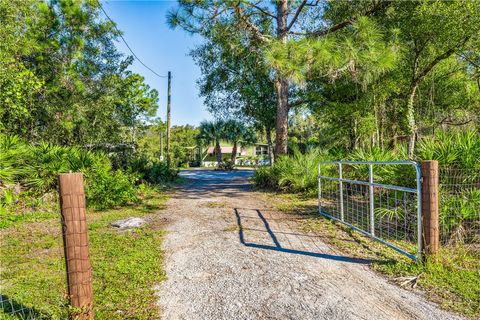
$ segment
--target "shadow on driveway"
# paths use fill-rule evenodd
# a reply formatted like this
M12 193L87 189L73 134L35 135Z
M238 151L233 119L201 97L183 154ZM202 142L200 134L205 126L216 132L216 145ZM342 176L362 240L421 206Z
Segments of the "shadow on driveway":
M374 260L322 253L320 246L325 245L322 243L316 243L316 237L300 234L293 232L286 223L273 221L276 219L267 219L260 209L245 209L235 208L234 210L238 227L239 239L242 244L248 247L300 255L351 263L362 264L371 264ZM246 231L255 233L255 236L251 236L252 241L246 241ZM275 222L277 229L274 231L271 226L269 220ZM281 244L279 236L282 235L287 246ZM247 210L256 213L253 215L245 213ZM268 238L263 235L267 234Z

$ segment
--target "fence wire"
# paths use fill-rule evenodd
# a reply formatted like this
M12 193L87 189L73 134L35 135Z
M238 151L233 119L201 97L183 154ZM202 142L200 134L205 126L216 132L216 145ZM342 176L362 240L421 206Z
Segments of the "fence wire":
M466 245L472 250L480 251L480 170L465 169L461 169L449 167L440 167L440 240L443 245Z
M34 208L19 207L15 222L0 228L0 319L64 319L68 317L66 313L66 276L61 224L57 208L45 211L39 212Z
M418 254L418 196L416 192L390 189L378 186L372 187L373 195L371 196L369 185L331 180L324 177L339 177L339 172L336 165L323 165L320 180L320 186L319 203L323 212L370 234L381 240L414 256ZM368 182L368 168L365 164L352 166L343 164L343 178L349 180L357 180L361 182ZM406 187L410 188L415 185L415 168L411 165L398 165L392 164L390 170L394 172L400 170L407 173L409 183ZM374 166L375 182L394 184L382 173L385 172L384 166ZM373 201L373 227L371 217L372 203Z

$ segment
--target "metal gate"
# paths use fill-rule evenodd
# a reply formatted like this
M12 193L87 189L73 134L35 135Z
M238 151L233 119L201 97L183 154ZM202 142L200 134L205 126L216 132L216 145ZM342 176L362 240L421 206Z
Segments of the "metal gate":
M422 250L421 232L422 228L421 193L421 175L419 163L412 161L330 161L318 163L318 198L319 214L340 222L382 243L414 260L420 259Z

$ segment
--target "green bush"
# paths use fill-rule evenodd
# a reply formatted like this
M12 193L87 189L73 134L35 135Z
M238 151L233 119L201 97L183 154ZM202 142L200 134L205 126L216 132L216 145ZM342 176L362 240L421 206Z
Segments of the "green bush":
M233 162L229 160L227 160L222 162L221 162L215 170L226 171L231 171L235 170L235 166Z
M328 156L318 150L311 150L304 154L295 149L292 156L284 156L277 159L272 167L268 168L260 168L256 170L252 179L258 187L275 189L279 189L292 192L310 192L316 190L318 173L318 163L328 158Z
M160 162L156 160L149 160L144 156L138 156L133 158L130 162L128 166L128 172L138 174L139 179L147 182L153 184L158 184L168 182L173 182L177 178L178 174L178 170L171 168L169 168L166 162Z
M374 181L379 183L404 186L415 187L416 177L416 171L414 167L409 165L398 165L391 164L387 165L375 165L373 169ZM378 147L358 149L350 153L347 157L348 160L357 161L385 161L408 160L408 158L406 146L400 146L395 150L387 149ZM369 165L357 164L350 166L344 166L344 176L350 178L358 180L368 181L369 177Z
M8 215L29 212L42 211L42 206L37 204L30 206L34 199L42 199L45 195L55 193L57 186L57 177L59 173L71 172L82 172L85 177L85 189L88 205L97 208L106 208L132 202L137 200L135 185L138 179L136 174L112 170L111 162L104 153L85 150L74 147L65 147L44 143L36 145L26 143L16 137L0 135L0 213L4 219ZM9 217L14 220L19 217Z
M13 183L17 180L24 170L23 167L24 164L23 161L28 153L28 146L24 143L17 137L11 136L0 135L0 187Z
M465 131L439 131L434 136L423 138L417 145L416 152L417 158L425 160L438 160L440 165L465 169L480 169L480 135L478 131L472 129Z
M92 207L98 209L104 209L127 204L138 200L137 194L134 183L137 179L136 175L125 173L119 170L115 171L100 171L95 175L94 179L86 179L86 188L85 188L87 203Z
M258 167L255 171L253 175L252 180L258 188L276 190L279 188L279 180L278 175L276 171L276 166L270 167Z

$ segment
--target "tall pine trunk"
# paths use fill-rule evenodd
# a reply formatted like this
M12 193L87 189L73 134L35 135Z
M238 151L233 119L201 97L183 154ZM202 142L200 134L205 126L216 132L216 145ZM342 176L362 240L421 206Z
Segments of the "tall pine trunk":
M277 74L275 82L277 97L276 134L275 157L287 153L288 139L288 113L289 109L288 98L288 80L277 71ZM285 44L287 40L287 31L288 4L288 0L279 0L277 3L277 38Z
M288 101L288 82L284 79L277 79L276 83L275 83L277 91L277 104L276 127L276 138L275 153L275 157L287 153L288 141L288 114L289 110Z

